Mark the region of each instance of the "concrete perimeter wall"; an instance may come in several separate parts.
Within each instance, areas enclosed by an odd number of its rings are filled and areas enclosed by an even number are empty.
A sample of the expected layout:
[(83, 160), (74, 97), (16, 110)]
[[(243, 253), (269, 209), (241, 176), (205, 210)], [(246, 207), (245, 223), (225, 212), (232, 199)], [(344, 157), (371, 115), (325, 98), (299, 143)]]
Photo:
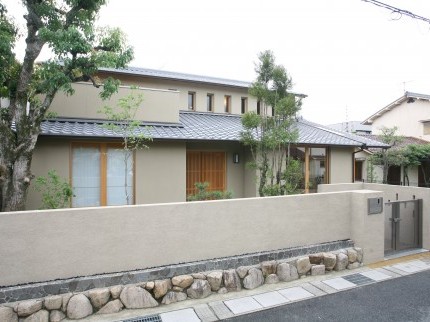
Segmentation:
[(383, 259), (383, 214), (367, 216), (367, 198), (381, 196), (380, 192), (362, 190), (356, 191), (276, 197), (239, 199), (202, 202), (159, 204), (119, 207), (88, 208), (0, 213), (0, 286), (68, 278), (79, 276), (125, 271), (230, 256), (349, 239), (353, 239), (358, 247), (363, 247), (366, 263)]
[(384, 203), (391, 201), (402, 200), (423, 199), (423, 209), (422, 214), (423, 218), (422, 227), (423, 248), (430, 249), (430, 188), (425, 188), (382, 184), (364, 183), (349, 183), (345, 184), (321, 185), (318, 188), (318, 192), (324, 193), (333, 192), (353, 190), (366, 189), (381, 191), (384, 199)]

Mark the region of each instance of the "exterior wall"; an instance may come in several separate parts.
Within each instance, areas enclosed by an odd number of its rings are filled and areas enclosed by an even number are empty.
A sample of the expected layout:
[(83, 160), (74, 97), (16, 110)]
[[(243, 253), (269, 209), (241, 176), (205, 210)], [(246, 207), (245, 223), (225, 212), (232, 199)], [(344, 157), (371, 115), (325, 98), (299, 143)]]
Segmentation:
[(341, 183), (352, 182), (353, 178), (353, 155), (354, 149), (350, 148), (330, 147), (330, 160), (329, 164), (330, 168), (330, 183)]
[(321, 185), (320, 185), (317, 190), (323, 193), (355, 190), (364, 189), (370, 189), (383, 192), (384, 202), (393, 201), (397, 200), (402, 200), (423, 199), (423, 219), (422, 226), (423, 244), (423, 248), (430, 249), (430, 189), (426, 188), (398, 186), (382, 184), (360, 183), (356, 183), (352, 184)]
[[(365, 239), (373, 238), (379, 229), (384, 229), (377, 221), (373, 229), (368, 216), (364, 216), (368, 196), (379, 196), (374, 192), (362, 191), (274, 197), (238, 199), (214, 201), (131, 206), (70, 209), (0, 213), (0, 285), (4, 286), (105, 273), (117, 272), (259, 252), (348, 239), (352, 236), (364, 244), (356, 243), (367, 255), (371, 241)], [(364, 261), (382, 259), (372, 255)], [(319, 229), (312, 229), (317, 222)], [(383, 250), (383, 242), (379, 247)]]
[[(186, 165), (186, 153), (185, 142), (175, 142), (157, 141), (149, 144), (149, 150), (140, 150), (136, 152), (135, 181), (135, 200), (136, 204), (142, 204), (185, 201), (186, 195), (186, 175), (185, 171)], [(70, 179), (70, 144), (73, 142), (90, 142), (88, 141), (45, 137), (39, 139), (34, 153), (31, 171), (36, 177), (41, 176), (46, 176), (49, 170), (56, 170), (59, 175), (64, 178)], [(41, 196), (30, 186), (26, 209), (38, 209), (41, 205)]]
[[(121, 87), (118, 93), (113, 95), (108, 101), (103, 101), (99, 96), (100, 90), (87, 83), (78, 83), (72, 85), (75, 90), (75, 95), (68, 96), (61, 92), (56, 95), (50, 109), (51, 112), (56, 112), (58, 117), (97, 119), (101, 119), (105, 118), (104, 113), (98, 113), (105, 105), (116, 106), (119, 99), (127, 95), (132, 91), (127, 87)], [(140, 88), (139, 93), (143, 94), (144, 99), (141, 106), (136, 115), (136, 119), (152, 122), (162, 122), (179, 123), (178, 105), (180, 92), (176, 91), (144, 88)]]
[(122, 84), (127, 85), (135, 85), (144, 87), (178, 91), (179, 93), (179, 100), (177, 108), (181, 110), (188, 110), (188, 92), (195, 92), (196, 106), (195, 110), (201, 112), (207, 112), (206, 100), (207, 94), (214, 94), (214, 108), (213, 112), (218, 113), (224, 113), (224, 96), (227, 95), (231, 96), (231, 114), (241, 114), (241, 97), (248, 97), (248, 111), (257, 111), (257, 100), (248, 94), (248, 88), (243, 88), (227, 86), (206, 84), (187, 81), (151, 78), (139, 76), (115, 74), (115, 77), (121, 80)]
[[(240, 142), (188, 142), (186, 145), (187, 150), (192, 151), (221, 151), (226, 152), (226, 184), (227, 190), (233, 192), (233, 198), (242, 198), (246, 196), (244, 184), (245, 176), (245, 148), (238, 143)], [(233, 153), (239, 153), (239, 163), (237, 164), (233, 163)], [(185, 176), (185, 164), (182, 171)], [(255, 198), (255, 194), (250, 196)]]
[(400, 135), (417, 137), (426, 140), (430, 140), (430, 135), (424, 135), (423, 130), (423, 125), (420, 120), (430, 120), (430, 102), (416, 99), (414, 103), (407, 103), (406, 101), (395, 107), (391, 110), (383, 114), (374, 120), (372, 124), (372, 134), (381, 134), (380, 129), (384, 126), (390, 128), (396, 126), (398, 127), (398, 134)]

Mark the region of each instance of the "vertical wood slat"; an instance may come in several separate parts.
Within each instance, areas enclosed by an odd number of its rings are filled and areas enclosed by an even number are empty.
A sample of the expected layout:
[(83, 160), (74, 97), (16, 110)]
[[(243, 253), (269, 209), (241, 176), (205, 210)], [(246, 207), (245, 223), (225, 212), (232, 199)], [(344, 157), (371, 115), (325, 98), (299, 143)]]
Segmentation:
[(194, 184), (197, 182), (201, 182), (201, 157), (200, 152), (188, 151), (187, 150), (186, 159), (186, 192), (187, 196), (191, 194), (195, 193), (195, 188)]

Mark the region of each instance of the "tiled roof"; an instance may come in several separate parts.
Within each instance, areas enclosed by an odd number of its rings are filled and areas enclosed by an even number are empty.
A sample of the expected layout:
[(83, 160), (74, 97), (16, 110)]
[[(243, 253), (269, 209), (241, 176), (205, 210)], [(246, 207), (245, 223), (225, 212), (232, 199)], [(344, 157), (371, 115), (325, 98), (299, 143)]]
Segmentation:
[[(131, 75), (143, 76), (160, 78), (165, 79), (170, 79), (203, 83), (218, 85), (238, 87), (245, 88), (250, 88), (251, 82), (236, 80), (221, 78), (206, 76), (191, 74), (175, 72), (167, 71), (136, 67), (127, 67), (119, 69), (109, 68), (100, 68), (101, 71), (124, 74)], [(298, 97), (305, 97), (308, 95), (292, 92), (291, 93)]]
[[(419, 138), (407, 136), (401, 136), (401, 141), (392, 146), (393, 149), (399, 149), (405, 147), (409, 145), (423, 145), (430, 144), (430, 142)], [(367, 138), (372, 140), (381, 142), (381, 140), (380, 136), (376, 135), (368, 135), (362, 134), (364, 135), (359, 135), (365, 138)]]
[[(221, 114), (197, 112), (181, 111), (179, 115), (180, 119), (180, 123), (143, 123), (138, 132), (156, 139), (183, 140), (228, 141), (239, 141), (242, 129), (241, 119), (240, 115)], [(296, 124), (299, 134), (298, 144), (326, 145), (349, 146), (358, 146), (377, 147), (382, 148), (387, 146), (381, 143), (368, 138), (333, 130), (311, 122), (299, 119)], [(106, 121), (98, 120), (70, 119), (51, 119), (43, 121), (41, 135), (50, 136), (79, 137), (118, 138), (122, 136), (105, 128)]]

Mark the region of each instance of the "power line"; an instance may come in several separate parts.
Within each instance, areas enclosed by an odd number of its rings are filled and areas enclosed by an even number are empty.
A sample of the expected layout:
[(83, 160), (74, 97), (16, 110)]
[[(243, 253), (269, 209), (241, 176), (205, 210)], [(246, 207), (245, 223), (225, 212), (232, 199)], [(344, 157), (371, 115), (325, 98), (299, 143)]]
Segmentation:
[(400, 18), (399, 19), (403, 16), (407, 16), (412, 18), (415, 19), (421, 20), (430, 24), (430, 19), (415, 14), (409, 11), (392, 6), (376, 0), (363, 0), (361, 1), (368, 2), (377, 6), (380, 7), (390, 10), (394, 13), (400, 14)]

